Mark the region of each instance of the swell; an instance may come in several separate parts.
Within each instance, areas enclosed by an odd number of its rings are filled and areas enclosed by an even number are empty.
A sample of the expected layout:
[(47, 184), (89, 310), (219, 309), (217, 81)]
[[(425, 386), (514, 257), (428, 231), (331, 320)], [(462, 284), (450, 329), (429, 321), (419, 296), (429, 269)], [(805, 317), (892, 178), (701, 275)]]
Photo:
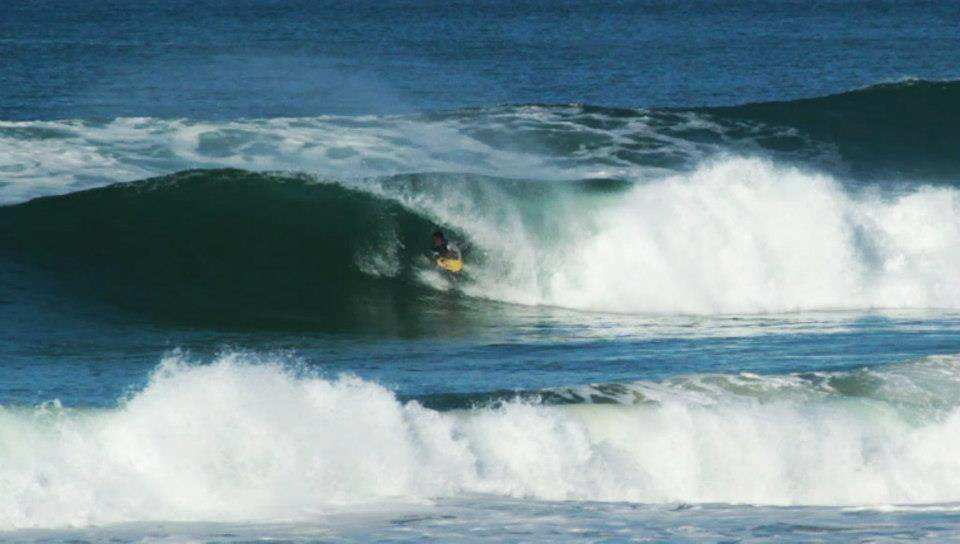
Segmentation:
[[(745, 121), (773, 126), (791, 127), (815, 140), (835, 146), (848, 174), (861, 179), (936, 180), (955, 182), (960, 178), (960, 155), (956, 151), (960, 146), (960, 81), (939, 81), (907, 80), (901, 82), (880, 84), (835, 95), (782, 102), (753, 103), (739, 106), (695, 109), (725, 120)], [(772, 139), (765, 144), (771, 148), (795, 145), (788, 141)]]
[(519, 400), (461, 410), (435, 411), (414, 402), (401, 402), (386, 388), (351, 377), (327, 379), (284, 365), (281, 359), (229, 352), (203, 365), (173, 354), (165, 359), (145, 387), (109, 410), (74, 410), (52, 403), (33, 408), (0, 407), (0, 480), (7, 500), (0, 504), (0, 529), (75, 526), (133, 521), (255, 521), (308, 519), (343, 505), (416, 502), (431, 498), (486, 495), (557, 500), (779, 504), (914, 504), (960, 500), (960, 469), (955, 452), (960, 415), (955, 387), (960, 374), (956, 356), (943, 356), (859, 372), (824, 374), (819, 377), (730, 375), (680, 377), (668, 382), (625, 385), (644, 394), (646, 401), (558, 406)]

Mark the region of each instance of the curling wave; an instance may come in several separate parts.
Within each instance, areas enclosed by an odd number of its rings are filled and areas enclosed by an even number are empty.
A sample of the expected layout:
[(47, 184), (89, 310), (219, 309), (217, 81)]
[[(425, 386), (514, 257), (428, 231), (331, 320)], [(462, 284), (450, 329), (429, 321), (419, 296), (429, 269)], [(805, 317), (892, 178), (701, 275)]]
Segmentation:
[(636, 394), (609, 404), (548, 405), (534, 401), (510, 401), (487, 407), (438, 412), (414, 402), (400, 403), (389, 389), (355, 378), (325, 379), (294, 369), (271, 357), (231, 353), (199, 366), (176, 354), (166, 358), (143, 390), (132, 394), (114, 410), (68, 409), (53, 403), (34, 408), (0, 407), (0, 484), (5, 491), (0, 506), (0, 529), (72, 526), (146, 520), (303, 520), (343, 505), (417, 501), (439, 497), (477, 494), (557, 500), (787, 504), (871, 504), (960, 501), (960, 465), (955, 454), (960, 421), (956, 388), (960, 375), (960, 358), (944, 356), (857, 372), (778, 376), (730, 375), (680, 377), (668, 382), (622, 385)]
[[(34, 201), (0, 209), (0, 248), (11, 258), (26, 260), (60, 281), (71, 293), (92, 296), (174, 320), (257, 323), (299, 323), (333, 329), (364, 327), (374, 322), (415, 320), (434, 305), (440, 292), (452, 289), (477, 299), (588, 310), (656, 314), (776, 313), (803, 310), (960, 307), (960, 192), (953, 188), (921, 186), (902, 192), (850, 191), (832, 178), (760, 159), (727, 158), (651, 183), (629, 183), (606, 180), (543, 183), (457, 174), (423, 174), (331, 182), (304, 176), (261, 175), (243, 171), (198, 171)], [(431, 230), (442, 227), (468, 246), (468, 266), (460, 282), (451, 282), (435, 272), (425, 256)]]

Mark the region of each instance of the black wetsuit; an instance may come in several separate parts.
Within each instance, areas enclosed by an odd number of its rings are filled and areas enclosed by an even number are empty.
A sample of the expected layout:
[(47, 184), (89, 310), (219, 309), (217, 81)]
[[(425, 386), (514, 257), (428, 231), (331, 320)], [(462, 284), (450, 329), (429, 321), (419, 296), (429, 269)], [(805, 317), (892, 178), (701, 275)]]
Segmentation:
[(432, 249), (432, 253), (434, 258), (438, 258), (442, 257), (447, 256), (451, 253), (448, 246), (448, 244), (445, 240), (441, 245), (434, 245)]

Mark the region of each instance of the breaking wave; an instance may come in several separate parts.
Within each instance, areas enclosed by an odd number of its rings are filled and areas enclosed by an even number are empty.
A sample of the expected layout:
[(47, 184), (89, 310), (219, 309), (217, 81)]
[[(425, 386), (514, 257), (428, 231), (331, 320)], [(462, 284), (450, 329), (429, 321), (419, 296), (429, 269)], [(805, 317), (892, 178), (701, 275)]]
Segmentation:
[[(99, 298), (175, 320), (299, 323), (333, 329), (361, 327), (373, 320), (403, 321), (421, 314), (445, 291), (493, 301), (588, 310), (656, 314), (778, 313), (805, 310), (960, 307), (960, 193), (955, 188), (923, 186), (892, 194), (876, 190), (853, 192), (830, 177), (758, 159), (730, 157), (656, 181), (632, 183), (597, 180), (545, 183), (458, 174), (421, 174), (336, 182), (301, 176), (265, 175), (233, 170), (198, 171), (34, 201), (0, 209), (0, 249), (57, 279), (71, 293)], [(443, 227), (467, 247), (467, 268), (459, 282), (437, 274), (426, 257), (431, 231)]]
[(134, 392), (113, 410), (70, 409), (52, 402), (35, 408), (0, 407), (0, 482), (5, 492), (0, 507), (0, 529), (72, 526), (146, 520), (299, 520), (345, 505), (416, 502), (441, 497), (477, 494), (555, 500), (785, 504), (909, 504), (960, 500), (960, 466), (956, 454), (960, 417), (957, 383), (960, 378), (960, 360), (950, 355), (859, 371), (776, 376), (736, 375), (682, 376), (666, 381), (592, 387), (620, 389), (603, 404), (576, 402), (564, 406), (520, 399), (449, 411), (430, 410), (413, 401), (403, 403), (382, 386), (350, 377), (323, 379), (271, 357), (229, 352), (206, 364), (189, 363), (183, 355), (168, 355), (143, 390)]

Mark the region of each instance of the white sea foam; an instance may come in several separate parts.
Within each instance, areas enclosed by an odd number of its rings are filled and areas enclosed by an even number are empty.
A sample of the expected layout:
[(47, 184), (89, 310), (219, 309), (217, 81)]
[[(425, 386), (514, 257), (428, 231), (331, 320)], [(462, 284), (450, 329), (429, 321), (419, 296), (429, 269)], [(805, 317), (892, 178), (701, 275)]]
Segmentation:
[[(934, 412), (918, 411), (884, 398), (837, 394), (803, 396), (771, 394), (768, 398), (715, 389), (713, 402), (692, 402), (683, 388), (648, 383), (661, 392), (657, 401), (638, 404), (553, 406), (514, 402), (495, 407), (441, 413), (397, 400), (387, 388), (355, 378), (325, 379), (289, 370), (276, 358), (227, 353), (209, 364), (194, 365), (175, 355), (166, 358), (147, 386), (113, 410), (72, 410), (50, 405), (34, 409), (4, 408), (0, 412), (0, 529), (68, 526), (154, 520), (302, 520), (349, 505), (417, 503), (439, 497), (484, 495), (561, 500), (861, 505), (960, 501), (960, 462), (957, 458), (960, 413), (949, 403)], [(924, 376), (960, 376), (956, 357), (944, 358), (876, 371), (875, 380), (910, 380), (926, 391)], [(770, 392), (784, 386), (773, 382)]]
[[(119, 118), (108, 122), (72, 121), (0, 121), (0, 204), (169, 173), (191, 168), (231, 167), (252, 170), (298, 171), (336, 179), (423, 172), (459, 172), (545, 180), (562, 180), (595, 177), (639, 178), (666, 171), (656, 165), (663, 155), (678, 164), (694, 162), (719, 151), (722, 144), (754, 148), (748, 127), (737, 127), (737, 141), (724, 137), (727, 128), (696, 114), (671, 114), (667, 131), (655, 112), (637, 111), (634, 117), (612, 120), (600, 113), (587, 113), (579, 106), (557, 107), (518, 106), (434, 116), (333, 117), (250, 119), (217, 122), (181, 119)], [(721, 145), (691, 142), (673, 133), (689, 128), (713, 131)], [(596, 129), (596, 122), (609, 125), (614, 125)], [(647, 157), (653, 163), (642, 167)]]
[(469, 193), (458, 183), (436, 184), (430, 190), (413, 193), (392, 188), (364, 186), (467, 234), (483, 263), (469, 268), (472, 282), (464, 288), (469, 294), (499, 300), (591, 310), (650, 313), (752, 313), (875, 308), (959, 308), (960, 304), (960, 194), (955, 188), (917, 187), (910, 192), (892, 196), (869, 191), (853, 195), (831, 177), (752, 158), (730, 158), (705, 163), (692, 172), (638, 185), (620, 193), (553, 195), (531, 220), (527, 203), (503, 194), (494, 183)]

